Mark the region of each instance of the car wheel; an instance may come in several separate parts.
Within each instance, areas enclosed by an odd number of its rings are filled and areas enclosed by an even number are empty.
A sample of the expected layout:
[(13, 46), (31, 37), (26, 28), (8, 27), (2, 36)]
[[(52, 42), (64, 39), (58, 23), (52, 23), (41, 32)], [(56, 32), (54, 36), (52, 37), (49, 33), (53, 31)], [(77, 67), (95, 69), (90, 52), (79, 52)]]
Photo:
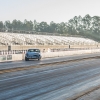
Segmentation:
[(25, 61), (28, 61), (29, 59), (25, 57)]
[(41, 59), (39, 56), (38, 61)]

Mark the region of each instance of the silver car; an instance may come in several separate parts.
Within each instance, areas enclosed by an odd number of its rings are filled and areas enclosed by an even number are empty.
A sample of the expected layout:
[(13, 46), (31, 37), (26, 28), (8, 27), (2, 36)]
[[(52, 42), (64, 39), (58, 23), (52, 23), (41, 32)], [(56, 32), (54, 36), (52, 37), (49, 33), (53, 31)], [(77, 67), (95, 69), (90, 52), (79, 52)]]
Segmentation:
[(25, 55), (25, 61), (28, 61), (30, 59), (36, 59), (40, 60), (41, 58), (40, 50), (38, 49), (28, 49), (28, 50)]

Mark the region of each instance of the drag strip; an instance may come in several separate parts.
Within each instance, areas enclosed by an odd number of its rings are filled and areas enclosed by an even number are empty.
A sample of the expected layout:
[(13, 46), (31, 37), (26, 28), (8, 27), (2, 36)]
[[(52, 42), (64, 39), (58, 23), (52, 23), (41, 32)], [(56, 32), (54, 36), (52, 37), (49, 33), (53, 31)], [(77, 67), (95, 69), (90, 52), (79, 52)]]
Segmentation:
[(100, 57), (100, 53), (95, 53), (93, 54), (89, 54), (75, 55), (62, 57), (50, 58), (41, 59), (40, 61), (34, 60), (26, 61), (22, 60), (24, 61), (9, 62), (6, 62), (0, 63), (0, 70), (8, 69), (15, 68), (20, 68), (30, 66), (35, 66), (40, 65), (53, 63), (58, 62), (68, 61), (66, 62), (77, 60), (87, 59), (94, 58), (99, 58)]
[(1, 74), (0, 79), (0, 99), (3, 100), (72, 100), (79, 97), (87, 92), (91, 91), (100, 86), (100, 60), (98, 59), (89, 59), (82, 61), (68, 63), (57, 65), (49, 65), (45, 67), (30, 69), (32, 70), (25, 70), (18, 72), (14, 72)]

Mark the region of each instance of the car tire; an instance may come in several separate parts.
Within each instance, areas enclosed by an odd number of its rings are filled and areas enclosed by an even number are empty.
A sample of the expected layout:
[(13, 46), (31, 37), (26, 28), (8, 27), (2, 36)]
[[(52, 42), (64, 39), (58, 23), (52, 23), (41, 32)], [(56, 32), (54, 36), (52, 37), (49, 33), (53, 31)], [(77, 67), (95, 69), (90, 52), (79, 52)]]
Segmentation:
[(40, 60), (38, 57), (38, 62)]
[(29, 59), (25, 57), (25, 61), (28, 61)]
[(38, 61), (41, 59), (39, 56)]

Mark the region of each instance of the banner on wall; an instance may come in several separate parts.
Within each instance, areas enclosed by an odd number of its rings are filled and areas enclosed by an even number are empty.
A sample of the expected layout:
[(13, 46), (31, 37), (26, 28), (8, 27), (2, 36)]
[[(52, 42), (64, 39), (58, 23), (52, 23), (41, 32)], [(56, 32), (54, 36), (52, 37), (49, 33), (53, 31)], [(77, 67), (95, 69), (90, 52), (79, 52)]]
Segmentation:
[(12, 55), (7, 55), (7, 60), (12, 60)]
[(4, 56), (0, 56), (0, 61), (5, 61), (6, 59), (6, 55), (2, 55)]

